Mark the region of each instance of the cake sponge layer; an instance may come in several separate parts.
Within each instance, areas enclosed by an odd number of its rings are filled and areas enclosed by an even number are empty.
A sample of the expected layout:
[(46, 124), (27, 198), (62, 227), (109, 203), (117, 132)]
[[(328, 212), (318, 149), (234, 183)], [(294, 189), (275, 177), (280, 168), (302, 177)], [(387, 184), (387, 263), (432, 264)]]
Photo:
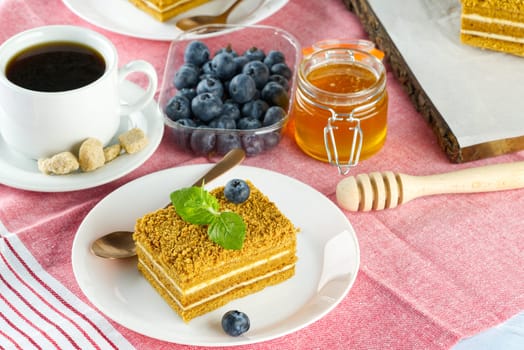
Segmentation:
[(466, 44), (480, 48), (493, 50), (503, 52), (520, 56), (524, 56), (524, 44), (520, 43), (513, 42), (509, 42), (504, 40), (500, 40), (471, 35), (461, 33), (461, 41)]
[(188, 307), (193, 304), (204, 300), (210, 296), (218, 296), (234, 286), (241, 285), (260, 276), (266, 276), (278, 271), (289, 268), (294, 265), (297, 260), (294, 249), (285, 250), (274, 254), (261, 254), (257, 260), (236, 268), (232, 268), (227, 272), (218, 271), (216, 275), (190, 288), (182, 289), (176, 282), (174, 277), (169, 275), (170, 271), (159, 264), (144, 250), (142, 246), (137, 245), (137, 251), (139, 258), (139, 262), (148, 270), (151, 275), (155, 276), (180, 304), (181, 306)]
[(511, 41), (515, 41), (524, 40), (524, 23), (520, 26), (515, 25), (504, 21), (500, 22), (499, 21), (485, 22), (472, 18), (462, 17), (461, 32), (476, 32), (480, 36), (484, 36), (488, 37), (490, 36), (499, 38), (499, 40)]
[(209, 299), (188, 307), (182, 306), (173, 293), (162, 283), (163, 281), (159, 279), (148, 270), (143, 264), (139, 263), (138, 269), (148, 281), (169, 305), (182, 319), (186, 323), (192, 319), (207, 313), (225, 305), (231, 301), (257, 292), (269, 286), (278, 284), (292, 277), (295, 272), (295, 266), (293, 265), (281, 271), (275, 272), (267, 276), (263, 276), (259, 279), (255, 279), (251, 281), (246, 281), (245, 284), (233, 286), (222, 294), (210, 297)]

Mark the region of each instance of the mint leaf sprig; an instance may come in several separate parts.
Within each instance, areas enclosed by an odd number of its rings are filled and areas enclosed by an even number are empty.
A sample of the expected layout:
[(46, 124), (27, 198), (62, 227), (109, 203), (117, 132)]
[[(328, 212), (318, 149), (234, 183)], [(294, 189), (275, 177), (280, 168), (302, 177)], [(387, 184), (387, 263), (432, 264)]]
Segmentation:
[(237, 250), (241, 250), (245, 238), (246, 226), (241, 216), (233, 212), (220, 212), (218, 200), (210, 193), (201, 187), (188, 187), (172, 192), (170, 196), (173, 205), (176, 211), (184, 221), (192, 224), (203, 225), (208, 225), (208, 235), (211, 240), (226, 249)]

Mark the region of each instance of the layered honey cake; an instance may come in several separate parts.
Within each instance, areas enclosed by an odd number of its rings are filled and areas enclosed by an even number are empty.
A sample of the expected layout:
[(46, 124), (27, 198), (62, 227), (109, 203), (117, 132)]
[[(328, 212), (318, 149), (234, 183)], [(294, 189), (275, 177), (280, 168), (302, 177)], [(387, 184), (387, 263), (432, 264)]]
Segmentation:
[(250, 189), (249, 199), (239, 205), (226, 200), (223, 186), (209, 192), (218, 200), (220, 210), (239, 214), (245, 222), (245, 237), (241, 249), (236, 250), (226, 249), (210, 240), (206, 225), (189, 224), (170, 206), (148, 214), (137, 220), (134, 236), (138, 258), (138, 269), (164, 299), (180, 316), (185, 322), (218, 308), (233, 300), (261, 290), (268, 286), (277, 284), (292, 277), (295, 273), (296, 253), (296, 234), (298, 230), (270, 199), (254, 186), (250, 181), (246, 181)]
[(154, 17), (156, 19), (163, 22), (168, 20), (178, 15), (179, 14), (201, 5), (211, 0), (128, 0), (132, 3), (138, 8)]
[(462, 4), (461, 21), (461, 32), (460, 36), (463, 43), (477, 47), (504, 52), (521, 56), (524, 56), (524, 0), (461, 0)]

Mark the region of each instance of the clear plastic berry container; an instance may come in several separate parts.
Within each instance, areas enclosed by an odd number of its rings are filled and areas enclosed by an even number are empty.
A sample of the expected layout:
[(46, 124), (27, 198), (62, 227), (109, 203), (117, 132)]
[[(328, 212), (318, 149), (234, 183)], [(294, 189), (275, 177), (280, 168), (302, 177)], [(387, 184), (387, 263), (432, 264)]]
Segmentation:
[[(260, 25), (208, 25), (183, 33), (171, 43), (169, 50), (159, 97), (159, 105), (164, 115), (164, 120), (173, 142), (177, 148), (197, 155), (210, 156), (226, 154), (231, 148), (242, 147), (248, 156), (254, 156), (277, 146), (281, 139), (289, 118), (289, 113), (295, 93), (295, 74), (301, 55), (300, 45), (293, 35), (279, 28)], [(182, 66), (188, 64), (185, 54), (188, 45), (196, 41), (202, 42), (209, 51), (211, 61), (220, 50), (228, 48), (228, 52), (234, 56), (244, 56), (246, 51), (257, 55), (255, 48), (262, 51), (266, 57), (270, 51), (277, 51), (282, 53), (289, 71), (285, 72), (273, 67), (272, 62), (267, 62), (270, 80), (276, 82), (284, 88), (285, 94), (277, 92), (282, 90), (272, 82), (271, 88), (257, 84), (255, 95), (248, 101), (238, 96), (238, 89), (229, 90), (230, 85), (234, 85), (231, 78), (224, 73), (219, 79), (225, 91), (221, 97), (222, 105), (235, 103), (240, 114), (235, 120), (235, 125), (213, 122), (213, 118), (219, 120), (222, 115), (215, 113), (215, 105), (198, 105), (204, 98), (192, 105), (194, 93), (184, 94), (192, 87), (185, 87), (189, 80), (178, 80), (175, 85), (175, 76)], [(198, 82), (211, 75), (208, 67), (204, 68), (205, 63), (198, 67), (199, 77)], [(190, 116), (186, 118), (186, 102), (174, 101), (175, 95), (184, 95), (189, 102)], [(283, 109), (271, 109), (276, 118), (266, 117), (267, 110), (275, 105)], [(193, 111), (201, 113), (213, 113), (204, 117), (194, 115)], [(247, 90), (251, 95), (251, 89), (243, 86), (239, 90), (241, 94)], [(214, 73), (221, 65), (208, 63), (209, 67), (214, 67)], [(235, 74), (243, 73), (240, 62)], [(274, 75), (289, 76), (285, 81)], [(239, 119), (248, 117), (252, 120), (240, 122)], [(204, 87), (202, 91), (213, 94)], [(259, 118), (260, 125), (254, 119)], [(184, 119), (191, 119), (194, 124)], [(230, 115), (236, 113), (222, 113)]]

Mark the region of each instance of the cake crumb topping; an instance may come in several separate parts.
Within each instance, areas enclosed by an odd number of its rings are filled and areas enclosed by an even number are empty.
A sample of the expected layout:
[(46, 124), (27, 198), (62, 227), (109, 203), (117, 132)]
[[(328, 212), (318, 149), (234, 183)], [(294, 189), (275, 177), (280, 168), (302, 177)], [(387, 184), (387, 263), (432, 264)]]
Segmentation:
[(208, 237), (206, 226), (189, 224), (180, 217), (172, 206), (167, 207), (146, 215), (137, 221), (134, 238), (142, 244), (146, 246), (165, 264), (172, 267), (177, 273), (177, 277), (183, 280), (203, 269), (213, 265), (218, 269), (221, 265), (243, 257), (252, 255), (255, 260), (261, 248), (277, 246), (288, 240), (296, 240), (296, 235), (289, 235), (289, 232), (299, 232), (297, 228), (278, 209), (276, 205), (248, 181), (251, 190), (251, 194), (248, 200), (241, 204), (235, 204), (228, 201), (224, 196), (223, 191), (224, 187), (219, 187), (209, 192), (217, 198), (220, 205), (220, 210), (237, 212), (244, 219), (247, 229), (243, 248), (239, 250), (227, 250), (211, 241)]

